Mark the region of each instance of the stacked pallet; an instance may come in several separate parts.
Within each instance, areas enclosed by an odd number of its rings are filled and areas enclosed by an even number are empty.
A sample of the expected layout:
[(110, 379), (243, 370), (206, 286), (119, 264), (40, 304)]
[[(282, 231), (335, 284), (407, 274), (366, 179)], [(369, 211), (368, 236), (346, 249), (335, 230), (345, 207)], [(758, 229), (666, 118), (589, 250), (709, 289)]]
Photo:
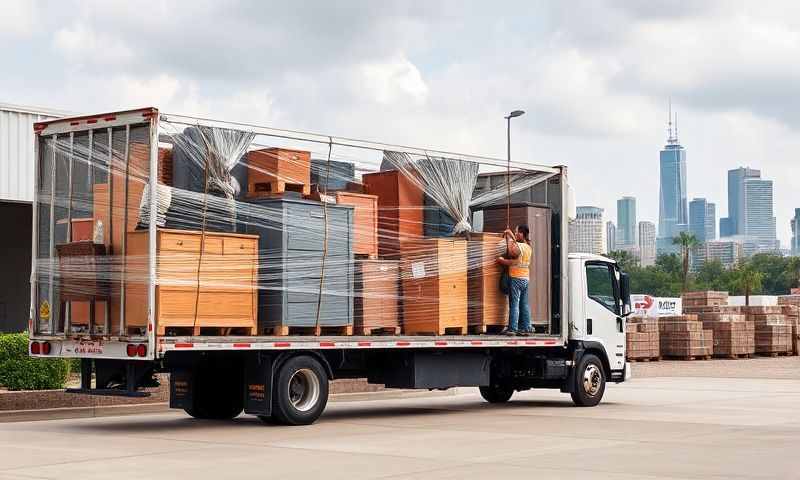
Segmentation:
[(750, 306), (744, 308), (746, 312), (748, 320), (755, 324), (755, 353), (761, 355), (773, 356), (790, 354), (792, 351), (792, 327), (789, 323), (786, 316), (782, 312), (782, 306)]
[(713, 330), (703, 330), (703, 323), (699, 321), (697, 315), (687, 314), (688, 315), (667, 316), (659, 317), (660, 348), (662, 356), (687, 360), (701, 359), (710, 359), (713, 353)]
[(654, 317), (630, 317), (627, 319), (626, 340), (626, 345), (627, 359), (631, 361), (647, 361), (660, 359), (660, 339), (658, 319)]
[(705, 291), (707, 292), (688, 292), (683, 295), (683, 309), (684, 313), (697, 315), (699, 320), (703, 323), (703, 328), (713, 332), (713, 356), (728, 358), (740, 358), (753, 356), (755, 349), (755, 341), (754, 324), (748, 321), (741, 307), (727, 305), (728, 294), (724, 292)]
[(800, 295), (792, 294), (794, 295), (778, 296), (778, 304), (781, 306), (782, 312), (787, 318), (792, 327), (791, 341), (794, 355), (800, 355)]

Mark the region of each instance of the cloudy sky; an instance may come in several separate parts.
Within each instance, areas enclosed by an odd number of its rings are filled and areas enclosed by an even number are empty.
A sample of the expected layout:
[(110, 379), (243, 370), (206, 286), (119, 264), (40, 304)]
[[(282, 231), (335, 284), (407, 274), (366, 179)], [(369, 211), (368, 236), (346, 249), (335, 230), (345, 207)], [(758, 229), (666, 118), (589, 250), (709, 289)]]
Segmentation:
[(689, 195), (717, 202), (718, 217), (727, 213), (725, 170), (748, 164), (774, 181), (779, 239), (786, 245), (789, 238), (789, 219), (800, 204), (800, 3), (791, 1), (572, 1), (568, 2), (346, 1), (264, 2), (260, 1), (52, 2), (0, 0), (0, 44), (5, 45), (0, 78), (0, 101), (83, 112), (153, 105), (168, 111), (339, 135), (501, 157), (505, 155), (504, 113), (517, 108), (529, 112), (514, 123), (513, 157), (535, 163), (568, 165), (578, 204), (605, 207), (607, 218), (616, 220), (616, 199), (626, 194), (638, 198), (639, 220), (658, 221), (658, 152), (665, 140), (668, 97), (679, 115), (680, 141), (687, 149)]

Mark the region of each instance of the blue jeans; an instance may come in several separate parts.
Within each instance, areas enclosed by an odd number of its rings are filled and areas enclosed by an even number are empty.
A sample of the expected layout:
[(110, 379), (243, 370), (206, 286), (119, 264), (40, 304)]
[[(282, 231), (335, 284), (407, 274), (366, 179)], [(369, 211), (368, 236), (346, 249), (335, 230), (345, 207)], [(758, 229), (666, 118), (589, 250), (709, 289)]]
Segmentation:
[(510, 278), (509, 307), (509, 330), (526, 332), (531, 330), (531, 318), (528, 297), (528, 279), (514, 278)]

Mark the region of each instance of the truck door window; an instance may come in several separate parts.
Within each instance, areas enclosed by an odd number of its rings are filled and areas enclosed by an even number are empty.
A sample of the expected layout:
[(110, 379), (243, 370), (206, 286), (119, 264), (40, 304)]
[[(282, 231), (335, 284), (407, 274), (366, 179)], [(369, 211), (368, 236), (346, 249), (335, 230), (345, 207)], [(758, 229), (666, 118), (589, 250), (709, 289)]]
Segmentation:
[(617, 310), (618, 306), (615, 293), (615, 278), (613, 273), (607, 264), (597, 263), (589, 263), (586, 265), (587, 293), (589, 298), (599, 303), (609, 310), (617, 314)]

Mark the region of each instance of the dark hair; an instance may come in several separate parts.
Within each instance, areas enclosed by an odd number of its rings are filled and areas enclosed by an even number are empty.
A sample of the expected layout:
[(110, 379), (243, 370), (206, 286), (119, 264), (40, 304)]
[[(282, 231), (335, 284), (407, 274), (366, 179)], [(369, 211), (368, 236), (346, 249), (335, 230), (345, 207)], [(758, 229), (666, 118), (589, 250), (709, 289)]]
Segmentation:
[(525, 224), (521, 224), (517, 226), (517, 230), (522, 233), (524, 238), (526, 241), (530, 241), (529, 234), (530, 234), (529, 227)]

